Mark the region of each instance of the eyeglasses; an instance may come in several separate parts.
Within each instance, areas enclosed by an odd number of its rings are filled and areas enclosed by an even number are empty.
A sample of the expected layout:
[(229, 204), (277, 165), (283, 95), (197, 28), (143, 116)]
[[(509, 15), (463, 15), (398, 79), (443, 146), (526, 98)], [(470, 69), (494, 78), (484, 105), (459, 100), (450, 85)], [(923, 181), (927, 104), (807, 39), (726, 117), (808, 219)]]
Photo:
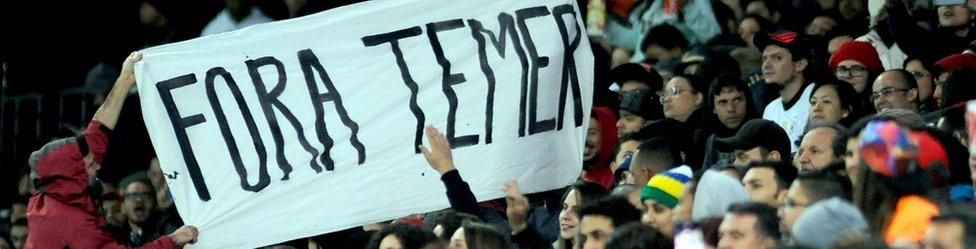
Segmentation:
[(681, 89), (677, 87), (672, 86), (670, 89), (665, 89), (659, 93), (659, 99), (662, 104), (668, 99), (671, 97), (676, 96), (684, 92), (692, 92), (695, 90), (687, 90)]
[(853, 66), (847, 67), (843, 66), (839, 66), (835, 71), (835, 75), (839, 77), (844, 75), (849, 74), (852, 76), (857, 77), (861, 76), (868, 70), (864, 67), (855, 65)]
[(924, 72), (914, 71), (909, 71), (913, 76), (916, 80), (920, 80), (923, 78), (928, 77), (931, 75), (929, 74)]
[(906, 88), (892, 88), (888, 87), (890, 88), (885, 88), (878, 92), (874, 92), (874, 93), (870, 95), (870, 102), (874, 102), (881, 98), (889, 96), (894, 92), (905, 91), (910, 90)]

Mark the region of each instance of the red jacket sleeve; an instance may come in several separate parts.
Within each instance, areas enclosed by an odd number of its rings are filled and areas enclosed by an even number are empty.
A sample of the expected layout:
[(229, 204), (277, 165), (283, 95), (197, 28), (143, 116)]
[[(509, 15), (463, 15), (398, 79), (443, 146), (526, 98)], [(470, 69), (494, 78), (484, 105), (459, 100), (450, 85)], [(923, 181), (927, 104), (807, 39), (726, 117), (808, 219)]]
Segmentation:
[(83, 134), (88, 147), (88, 152), (94, 156), (94, 163), (101, 164), (108, 146), (108, 134), (111, 130), (98, 121), (92, 120)]

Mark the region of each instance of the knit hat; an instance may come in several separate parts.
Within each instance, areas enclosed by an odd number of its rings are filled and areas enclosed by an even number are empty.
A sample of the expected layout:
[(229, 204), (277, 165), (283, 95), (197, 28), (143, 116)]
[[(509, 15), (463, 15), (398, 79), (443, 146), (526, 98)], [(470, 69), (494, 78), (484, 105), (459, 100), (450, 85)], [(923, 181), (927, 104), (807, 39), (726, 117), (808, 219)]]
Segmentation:
[[(869, 123), (862, 136), (861, 143), (861, 156), (872, 170), (885, 176), (895, 178), (909, 175), (914, 172), (907, 160), (915, 160), (919, 169), (933, 169), (938, 166), (949, 168), (949, 162), (946, 150), (940, 141), (925, 131), (911, 131), (903, 129), (894, 122), (876, 122)], [(932, 179), (938, 181), (945, 180), (948, 175)]]
[(818, 202), (805, 209), (795, 223), (792, 229), (792, 233), (797, 244), (803, 246), (813, 248), (830, 248), (844, 232), (853, 229), (864, 229), (868, 228), (868, 224), (862, 213), (852, 204), (838, 197), (832, 198)]
[(859, 146), (859, 153), (864, 162), (869, 166), (871, 170), (891, 179), (913, 174), (918, 170), (918, 165), (914, 163), (914, 159), (918, 156), (919, 150), (916, 142), (912, 139), (907, 131), (899, 127), (897, 123), (890, 121), (875, 121), (868, 124), (865, 129), (861, 134), (861, 140)]
[(860, 153), (861, 157), (871, 170), (884, 177), (883, 182), (894, 190), (904, 193), (912, 193), (927, 189), (933, 186), (937, 187), (948, 186), (950, 178), (950, 166), (946, 150), (940, 141), (927, 132), (923, 131), (912, 131), (901, 128), (894, 122), (888, 121), (884, 122), (877, 121), (869, 123), (862, 135), (860, 146)]
[(727, 211), (729, 206), (736, 203), (745, 202), (750, 201), (749, 196), (742, 183), (731, 176), (722, 172), (713, 170), (706, 170), (698, 182), (694, 198), (694, 203), (692, 213), (692, 221), (698, 221), (712, 217), (722, 217)]
[(943, 71), (948, 72), (952, 72), (956, 70), (961, 68), (965, 68), (976, 69), (976, 55), (967, 53), (962, 53), (960, 54), (953, 54), (946, 57), (936, 62), (935, 65), (942, 69)]
[(656, 175), (651, 178), (644, 187), (643, 191), (640, 198), (642, 202), (647, 199), (651, 199), (660, 204), (673, 209), (678, 203), (684, 189), (685, 184), (692, 178), (693, 174), (691, 168), (686, 165), (681, 166)]
[(841, 61), (849, 60), (853, 60), (865, 65), (869, 72), (879, 72), (884, 70), (882, 63), (876, 50), (870, 43), (861, 41), (849, 41), (840, 46), (830, 59), (830, 68), (835, 71)]

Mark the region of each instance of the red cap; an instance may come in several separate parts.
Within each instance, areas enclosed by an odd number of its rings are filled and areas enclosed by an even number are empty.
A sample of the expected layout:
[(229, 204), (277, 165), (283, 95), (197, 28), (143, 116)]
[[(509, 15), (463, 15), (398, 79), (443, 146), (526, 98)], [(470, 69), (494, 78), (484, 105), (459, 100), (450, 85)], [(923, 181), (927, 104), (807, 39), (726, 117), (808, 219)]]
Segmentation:
[(934, 64), (939, 67), (946, 72), (951, 72), (961, 68), (965, 68), (976, 69), (976, 55), (967, 53), (962, 53), (960, 54), (955, 54), (945, 57)]
[(853, 60), (863, 64), (871, 72), (879, 72), (883, 70), (883, 67), (876, 50), (870, 43), (861, 41), (849, 41), (840, 46), (830, 59), (830, 68), (835, 71), (840, 62), (847, 60)]

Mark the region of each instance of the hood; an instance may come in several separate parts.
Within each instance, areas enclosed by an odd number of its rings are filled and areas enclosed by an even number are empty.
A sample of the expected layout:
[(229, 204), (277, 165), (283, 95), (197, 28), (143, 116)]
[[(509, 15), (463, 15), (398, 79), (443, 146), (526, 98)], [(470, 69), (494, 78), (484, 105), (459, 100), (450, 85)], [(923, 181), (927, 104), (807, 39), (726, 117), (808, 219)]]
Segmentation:
[(609, 187), (614, 181), (612, 171), (611, 173), (610, 164), (617, 138), (616, 123), (617, 119), (613, 111), (605, 107), (594, 107), (592, 113), (593, 117), (597, 119), (600, 124), (600, 132), (601, 140), (600, 149), (596, 157), (588, 161), (584, 162), (585, 180), (599, 183), (605, 187)]

